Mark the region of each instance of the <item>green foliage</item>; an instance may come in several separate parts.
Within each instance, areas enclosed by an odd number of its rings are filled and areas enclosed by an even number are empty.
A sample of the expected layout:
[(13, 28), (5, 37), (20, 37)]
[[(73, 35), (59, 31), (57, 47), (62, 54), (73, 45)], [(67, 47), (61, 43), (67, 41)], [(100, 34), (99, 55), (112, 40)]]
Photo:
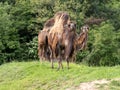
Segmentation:
[(35, 59), (39, 59), (37, 57), (38, 53), (37, 48), (38, 48), (38, 44), (37, 40), (38, 42), (38, 37), (34, 37), (32, 41), (31, 42), (27, 44), (28, 48), (28, 54), (29, 58)]
[(42, 30), (44, 22), (55, 15), (54, 14), (58, 11), (66, 11), (70, 14), (71, 20), (73, 20), (77, 22), (77, 32), (80, 32), (80, 28), (84, 23), (84, 21), (88, 18), (94, 17), (97, 18), (104, 18), (110, 22), (108, 23), (103, 23), (102, 25), (98, 26), (91, 26), (91, 30), (89, 34), (88, 43), (88, 47), (86, 51), (80, 52), (77, 55), (77, 61), (86, 61), (86, 58), (88, 58), (87, 60), (90, 65), (114, 65), (119, 64), (120, 56), (119, 57), (120, 49), (120, 7), (120, 2), (117, 0), (101, 1), (103, 0), (66, 0), (68, 1), (60, 0), (54, 0), (56, 1), (50, 0), (1, 0), (0, 3), (0, 58), (0, 64), (4, 62), (8, 62), (14, 60), (14, 59), (21, 60), (25, 59), (25, 60), (29, 59), (33, 59), (37, 58), (37, 40), (36, 36), (38, 35), (39, 30)]
[(91, 52), (87, 57), (88, 63), (91, 65), (104, 65), (104, 66), (106, 65), (111, 66), (115, 65), (120, 64), (120, 60), (118, 50), (119, 47), (118, 44), (120, 42), (116, 41), (116, 32), (114, 32), (114, 28), (109, 22), (107, 23), (102, 23), (99, 29), (98, 27), (94, 29), (97, 29), (93, 31), (93, 30), (91, 31), (94, 37), (93, 46), (91, 47), (93, 47)]
[(76, 62), (80, 63), (78, 62), (84, 62), (85, 57), (89, 54), (89, 51), (87, 50), (82, 50), (84, 51), (79, 51), (76, 56)]
[(10, 13), (11, 5), (8, 5), (8, 3), (0, 3), (0, 64), (4, 62), (6, 62), (10, 61), (15, 58), (15, 54), (14, 51), (18, 49), (20, 46), (19, 39), (17, 31), (14, 27), (13, 25), (13, 21), (11, 19), (11, 15), (8, 13)]

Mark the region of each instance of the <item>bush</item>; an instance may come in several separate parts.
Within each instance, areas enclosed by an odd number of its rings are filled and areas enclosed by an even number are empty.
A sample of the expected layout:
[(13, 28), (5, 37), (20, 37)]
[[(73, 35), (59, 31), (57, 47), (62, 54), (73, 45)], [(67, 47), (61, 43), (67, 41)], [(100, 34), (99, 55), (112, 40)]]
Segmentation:
[(86, 50), (84, 51), (79, 51), (76, 56), (76, 62), (78, 63), (83, 61), (86, 56), (87, 56), (89, 52)]
[(109, 23), (102, 23), (100, 27), (93, 31), (93, 30), (91, 31), (94, 37), (92, 50), (88, 56), (87, 57), (87, 61), (86, 61), (89, 65), (93, 65), (95, 66), (97, 65), (102, 66), (100, 65), (107, 66), (111, 66), (120, 64), (120, 60), (118, 50), (119, 46), (119, 42), (117, 41), (116, 40), (116, 32), (114, 32), (114, 29), (112, 25), (108, 22)]
[(32, 41), (29, 42), (31, 43), (27, 43), (28, 51), (28, 55), (30, 59), (38, 59), (38, 53), (37, 55), (38, 50), (37, 52), (38, 44), (38, 38), (36, 37), (34, 37)]

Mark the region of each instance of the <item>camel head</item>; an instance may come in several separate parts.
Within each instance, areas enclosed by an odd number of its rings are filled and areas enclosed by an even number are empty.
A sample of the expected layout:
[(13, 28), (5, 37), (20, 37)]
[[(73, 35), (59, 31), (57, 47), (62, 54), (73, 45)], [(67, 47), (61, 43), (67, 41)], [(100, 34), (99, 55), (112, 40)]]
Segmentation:
[(70, 30), (75, 31), (76, 29), (76, 23), (72, 21), (71, 20), (70, 24), (68, 24), (70, 28)]
[(87, 44), (88, 33), (89, 29), (90, 29), (88, 25), (85, 25), (81, 27), (81, 32), (79, 36), (78, 35), (75, 41), (75, 44), (76, 50), (82, 50), (86, 48)]
[(63, 25), (67, 24), (68, 20), (69, 22), (69, 17), (68, 13), (64, 12), (61, 17), (62, 22), (63, 20)]
[(84, 33), (89, 31), (90, 27), (87, 25), (85, 25), (81, 27), (82, 32), (84, 32)]
[(65, 27), (70, 28), (67, 30), (74, 31), (76, 30), (76, 22), (70, 21), (69, 23), (64, 26)]

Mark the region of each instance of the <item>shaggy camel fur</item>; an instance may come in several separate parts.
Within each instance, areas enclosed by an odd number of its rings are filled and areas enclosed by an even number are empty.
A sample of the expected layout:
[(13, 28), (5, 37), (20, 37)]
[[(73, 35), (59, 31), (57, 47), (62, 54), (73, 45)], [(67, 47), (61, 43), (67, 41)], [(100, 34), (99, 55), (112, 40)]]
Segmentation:
[(57, 47), (58, 42), (61, 38), (62, 40), (62, 35), (64, 31), (64, 27), (67, 23), (69, 20), (69, 15), (65, 12), (57, 12), (59, 13), (55, 14), (55, 21), (54, 25), (51, 29), (48, 36), (48, 42), (51, 54), (50, 57), (51, 57), (52, 67), (53, 69), (53, 59), (56, 59), (56, 53), (57, 55), (56, 50), (58, 50)]
[(44, 25), (43, 31), (45, 31), (49, 32), (50, 30), (53, 26), (55, 22), (55, 20), (56, 19), (52, 18), (48, 20), (47, 20)]
[(47, 31), (43, 31), (43, 30), (39, 32), (38, 37), (38, 52), (39, 60), (41, 57), (41, 60), (48, 58), (47, 54), (46, 50), (47, 51), (48, 44), (47, 40), (48, 32)]
[(51, 29), (48, 36), (48, 42), (51, 47), (52, 48), (56, 47), (56, 40), (53, 38), (55, 38), (55, 34), (59, 34), (59, 37), (60, 39), (64, 30), (64, 26), (67, 24), (69, 17), (69, 15), (65, 12), (59, 12), (55, 14), (54, 19), (55, 17), (55, 22), (53, 27)]
[[(74, 50), (74, 40), (76, 36), (76, 23), (74, 22), (70, 22), (67, 27), (66, 26), (64, 32), (62, 36), (62, 40), (60, 40), (58, 44), (60, 49), (59, 54), (60, 58), (62, 54), (62, 49), (64, 52), (64, 57), (67, 62), (67, 67), (69, 70), (69, 62), (70, 60), (69, 59), (73, 56)], [(60, 63), (61, 65), (62, 67), (62, 60), (61, 63), (60, 62), (59, 67), (60, 69)]]
[(49, 33), (50, 34), (52, 34), (52, 38), (54, 38), (54, 36), (57, 32), (58, 33), (61, 35), (63, 33), (64, 27), (68, 22), (69, 20), (69, 15), (65, 12), (59, 12), (55, 14), (55, 21), (54, 25), (51, 29)]
[(61, 33), (61, 38), (59, 38), (59, 34), (57, 33), (55, 33), (55, 35), (54, 39), (56, 43), (55, 44), (54, 49), (53, 47), (49, 47), (51, 48), (51, 54), (52, 52), (51, 56), (52, 54), (51, 58), (52, 57), (51, 61), (52, 65), (52, 69), (54, 67), (53, 64), (53, 59), (56, 59), (58, 56), (58, 66), (59, 64), (58, 69), (59, 70), (61, 66), (63, 69), (62, 61), (62, 51), (64, 51), (65, 56), (64, 54), (65, 59), (67, 62), (67, 66), (69, 69), (69, 60), (68, 60), (70, 56), (72, 56), (74, 49), (73, 51), (74, 47), (74, 44), (73, 44), (75, 36), (75, 34), (76, 24), (72, 22), (69, 23), (69, 24), (65, 26), (62, 35)]
[[(61, 17), (62, 14), (63, 14), (63, 12), (58, 12), (55, 14), (54, 17), (48, 20), (45, 22), (43, 30), (39, 32), (39, 34), (38, 34), (38, 56), (39, 56), (39, 58), (41, 58), (41, 61), (42, 59), (48, 59), (49, 56), (48, 54), (49, 54), (49, 49), (48, 49), (48, 34), (53, 26), (55, 22), (55, 21), (57, 22), (57, 18), (59, 20), (60, 17)], [(46, 51), (48, 51), (46, 52)], [(65, 13), (65, 12), (64, 12)], [(48, 53), (48, 54), (47, 54)]]
[(63, 56), (67, 62), (67, 66), (69, 69), (69, 58), (74, 54), (76, 50), (81, 50), (85, 48), (87, 43), (87, 36), (89, 35), (87, 35), (89, 28), (88, 26), (83, 26), (81, 29), (82, 31), (78, 37), (75, 30), (76, 30), (76, 24), (74, 22), (70, 22), (70, 20), (69, 15), (65, 12), (59, 12), (55, 14), (54, 17), (47, 21), (44, 25), (44, 26), (43, 30), (39, 33), (38, 38), (38, 53), (40, 57), (45, 57), (49, 56), (49, 55), (47, 55), (45, 51), (51, 50), (50, 51), (50, 56), (51, 61), (52, 65), (52, 69), (54, 67), (53, 65), (53, 61), (54, 59), (58, 59), (58, 65), (59, 63), (58, 70), (59, 70), (61, 66), (63, 69), (62, 60), (62, 50), (64, 55), (65, 56)]
[(41, 60), (45, 59), (49, 59), (49, 54), (48, 56), (49, 51), (48, 46), (48, 34), (51, 28), (54, 24), (55, 20), (54, 22), (54, 18), (52, 18), (50, 19), (45, 22), (43, 30), (39, 31), (38, 38), (38, 55), (40, 59), (41, 57)]

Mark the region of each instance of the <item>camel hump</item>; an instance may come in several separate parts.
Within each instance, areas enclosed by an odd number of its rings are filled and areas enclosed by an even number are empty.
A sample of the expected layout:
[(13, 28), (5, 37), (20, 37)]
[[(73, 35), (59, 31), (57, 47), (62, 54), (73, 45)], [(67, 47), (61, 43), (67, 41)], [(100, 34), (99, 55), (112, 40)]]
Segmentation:
[(54, 18), (51, 18), (47, 20), (44, 25), (45, 28), (48, 28), (53, 26), (55, 22)]

